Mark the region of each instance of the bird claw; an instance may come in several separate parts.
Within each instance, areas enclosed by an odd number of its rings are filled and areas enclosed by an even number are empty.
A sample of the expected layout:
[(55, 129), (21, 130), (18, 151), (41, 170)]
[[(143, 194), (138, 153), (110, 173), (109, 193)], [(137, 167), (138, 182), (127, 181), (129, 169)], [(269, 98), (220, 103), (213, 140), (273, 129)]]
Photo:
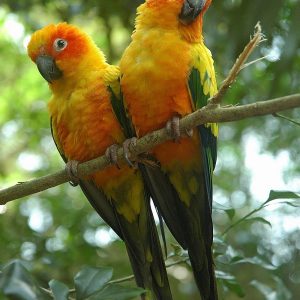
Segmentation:
[(74, 187), (78, 185), (80, 181), (79, 177), (78, 176), (78, 168), (79, 162), (75, 160), (71, 160), (66, 163), (65, 169), (70, 179), (69, 184)]
[(192, 137), (193, 135), (193, 128), (188, 130), (187, 128), (185, 131), (185, 132), (188, 137)]
[(170, 135), (175, 142), (178, 142), (181, 135), (180, 131), (180, 127), (179, 123), (180, 119), (179, 116), (174, 116), (167, 122), (166, 127), (167, 133)]
[(124, 157), (126, 161), (129, 166), (135, 169), (137, 169), (137, 162), (132, 162), (130, 159), (130, 148), (134, 148), (136, 146), (137, 142), (137, 138), (135, 137), (131, 138), (130, 138), (124, 141), (123, 146)]
[(111, 164), (116, 166), (119, 170), (120, 168), (118, 164), (117, 152), (119, 148), (119, 145), (115, 144), (113, 144), (106, 149), (105, 154), (105, 155)]

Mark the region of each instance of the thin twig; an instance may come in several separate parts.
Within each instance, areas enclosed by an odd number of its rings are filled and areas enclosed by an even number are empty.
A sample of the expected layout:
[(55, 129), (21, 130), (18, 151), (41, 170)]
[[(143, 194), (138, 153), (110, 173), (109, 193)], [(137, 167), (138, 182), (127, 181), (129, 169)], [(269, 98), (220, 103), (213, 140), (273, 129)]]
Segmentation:
[(261, 27), (259, 23), (255, 26), (255, 31), (254, 35), (249, 42), (240, 55), (237, 59), (234, 65), (230, 71), (228, 75), (221, 85), (218, 92), (215, 96), (211, 98), (209, 104), (214, 105), (219, 105), (224, 96), (231, 85), (233, 84), (237, 77), (240, 71), (245, 67), (245, 63), (250, 55), (258, 45), (260, 42), (264, 41), (264, 37), (262, 33)]
[(250, 63), (245, 63), (241, 68), (241, 70), (248, 67), (253, 64), (257, 64), (256, 63), (266, 59), (271, 55), (267, 55), (265, 56), (264, 56), (249, 62)]
[[(112, 284), (121, 283), (128, 281), (130, 281), (134, 279), (134, 275), (130, 275), (128, 276), (114, 280), (109, 281), (108, 284)], [(183, 263), (187, 262), (189, 259), (189, 257), (186, 257), (186, 258), (179, 260), (176, 261), (165, 265), (166, 267), (167, 268)]]
[[(180, 120), (180, 130), (183, 135), (189, 130), (201, 124), (210, 123), (228, 122), (241, 120), (246, 118), (271, 114), (290, 109), (300, 107), (300, 93), (292, 95), (265, 101), (258, 102), (246, 105), (229, 107), (207, 106), (191, 114), (186, 116)], [(70, 179), (64, 169), (53, 174), (44, 176), (40, 178), (21, 183), (5, 189), (0, 190), (0, 205), (4, 205), (10, 201), (42, 191), (69, 181)], [(173, 138), (168, 135), (167, 130), (164, 128), (153, 132), (137, 140), (137, 143), (134, 149), (130, 149), (130, 153), (131, 157), (135, 157), (139, 154), (150, 151), (154, 147)], [(78, 174), (80, 178), (84, 178), (89, 175), (110, 165), (105, 155), (100, 157), (78, 165)], [(122, 146), (118, 151), (118, 161), (124, 161)]]
[(247, 214), (243, 217), (239, 219), (235, 222), (227, 227), (221, 234), (221, 236), (223, 236), (227, 234), (230, 230), (238, 225), (249, 218), (251, 216), (262, 209), (264, 206), (265, 205), (261, 205), (261, 206), (256, 209), (255, 209)]
[(114, 284), (121, 283), (133, 280), (134, 279), (134, 275), (131, 275), (121, 278), (109, 281), (108, 284)]
[[(56, 299), (54, 296), (52, 291), (42, 287), (39, 288), (42, 290), (50, 296), (51, 298)], [(68, 296), (68, 300), (74, 300), (76, 299), (70, 296)], [(69, 292), (70, 294), (72, 290), (69, 290)], [(75, 288), (74, 291), (75, 293)]]
[(168, 268), (182, 263), (186, 263), (189, 259), (189, 257), (187, 257), (185, 258), (180, 260), (167, 264), (166, 263), (166, 268)]
[(275, 117), (278, 117), (282, 119), (286, 120), (296, 125), (300, 126), (300, 122), (294, 120), (290, 118), (283, 115), (277, 113), (273, 113), (274, 118)]

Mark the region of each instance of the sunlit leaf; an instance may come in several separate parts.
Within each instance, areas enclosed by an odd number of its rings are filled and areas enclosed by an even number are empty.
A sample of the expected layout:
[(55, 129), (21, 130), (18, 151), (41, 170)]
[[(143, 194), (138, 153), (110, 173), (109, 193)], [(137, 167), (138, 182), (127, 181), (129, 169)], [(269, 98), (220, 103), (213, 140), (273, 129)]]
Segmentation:
[(180, 245), (175, 243), (172, 243), (170, 244), (173, 250), (170, 256), (168, 257), (177, 256), (182, 257), (186, 257), (187, 255), (187, 251), (184, 250)]
[(220, 282), (231, 292), (235, 294), (240, 297), (244, 297), (245, 295), (245, 293), (242, 288), (233, 275), (223, 272), (217, 271), (216, 274), (216, 276), (219, 282)]
[(261, 223), (262, 223), (271, 227), (272, 227), (272, 224), (264, 218), (262, 217), (255, 217), (251, 218), (248, 218), (243, 221), (254, 223), (258, 222)]
[(264, 261), (260, 258), (256, 256), (254, 257), (247, 257), (247, 258), (239, 256), (237, 256), (231, 259), (230, 264), (241, 264), (248, 263), (262, 267), (269, 270), (274, 270), (277, 268), (271, 264)]
[(213, 242), (213, 247), (214, 255), (215, 257), (221, 255), (225, 253), (228, 247), (228, 245), (220, 238), (215, 236)]
[(75, 286), (77, 298), (79, 300), (84, 299), (101, 290), (108, 281), (112, 278), (113, 270), (112, 268), (102, 268), (84, 267), (74, 278)]
[(217, 279), (228, 280), (235, 280), (235, 277), (231, 274), (218, 270), (215, 273)]
[(288, 288), (284, 283), (282, 279), (277, 276), (273, 276), (274, 281), (275, 279), (276, 284), (276, 288), (278, 299), (283, 299), (287, 300), (292, 299), (292, 295), (289, 289)]
[(225, 206), (217, 202), (214, 202), (213, 205), (213, 209), (224, 211), (226, 213), (230, 220), (232, 220), (235, 215), (235, 209)]
[(249, 283), (262, 293), (266, 298), (267, 299), (277, 299), (273, 297), (277, 296), (276, 295), (276, 292), (271, 288), (267, 285), (260, 282), (256, 280), (254, 280)]
[(274, 200), (281, 199), (300, 199), (300, 195), (290, 191), (279, 191), (271, 190), (269, 194), (269, 196), (266, 202), (266, 203), (270, 202)]

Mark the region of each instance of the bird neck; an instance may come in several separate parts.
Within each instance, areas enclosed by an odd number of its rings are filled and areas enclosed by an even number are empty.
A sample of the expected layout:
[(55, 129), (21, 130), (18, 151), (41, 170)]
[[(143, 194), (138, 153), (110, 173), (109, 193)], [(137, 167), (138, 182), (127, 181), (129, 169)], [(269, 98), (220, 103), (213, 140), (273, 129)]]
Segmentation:
[(188, 25), (185, 25), (181, 23), (179, 25), (179, 30), (183, 38), (189, 42), (194, 43), (202, 42), (203, 40), (202, 32), (203, 20), (203, 14), (201, 13), (195, 21)]

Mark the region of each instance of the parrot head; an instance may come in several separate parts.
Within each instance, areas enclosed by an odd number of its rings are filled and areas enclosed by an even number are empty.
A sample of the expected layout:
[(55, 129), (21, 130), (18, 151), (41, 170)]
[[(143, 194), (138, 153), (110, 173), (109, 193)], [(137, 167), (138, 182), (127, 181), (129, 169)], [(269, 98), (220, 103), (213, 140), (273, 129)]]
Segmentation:
[[(40, 73), (50, 84), (63, 77), (67, 77), (77, 72), (79, 65), (85, 62), (87, 57), (91, 58), (88, 54), (98, 53), (98, 58), (100, 51), (93, 42), (90, 37), (83, 32), (78, 28), (76, 26), (65, 23), (59, 23), (56, 25), (51, 24), (35, 32), (31, 38), (27, 48), (29, 56), (37, 66)], [(102, 59), (104, 62), (104, 57), (102, 54)]]
[(186, 25), (190, 24), (196, 20), (198, 16), (203, 15), (210, 5), (213, 0), (146, 0), (147, 6), (152, 9), (157, 9), (160, 13), (163, 18), (164, 11), (171, 12), (175, 13), (178, 19), (182, 24)]
[(138, 8), (138, 16), (136, 20), (136, 27), (137, 29), (145, 27), (153, 28), (154, 27), (169, 28), (180, 31), (181, 35), (187, 40), (191, 42), (196, 42), (202, 39), (202, 30), (203, 16), (204, 14), (211, 4), (212, 0), (145, 0), (147, 1)]
[(179, 16), (179, 18), (180, 22), (186, 25), (190, 24), (195, 21), (200, 14), (205, 12), (211, 3), (212, 0), (184, 0), (182, 4), (181, 10)]

